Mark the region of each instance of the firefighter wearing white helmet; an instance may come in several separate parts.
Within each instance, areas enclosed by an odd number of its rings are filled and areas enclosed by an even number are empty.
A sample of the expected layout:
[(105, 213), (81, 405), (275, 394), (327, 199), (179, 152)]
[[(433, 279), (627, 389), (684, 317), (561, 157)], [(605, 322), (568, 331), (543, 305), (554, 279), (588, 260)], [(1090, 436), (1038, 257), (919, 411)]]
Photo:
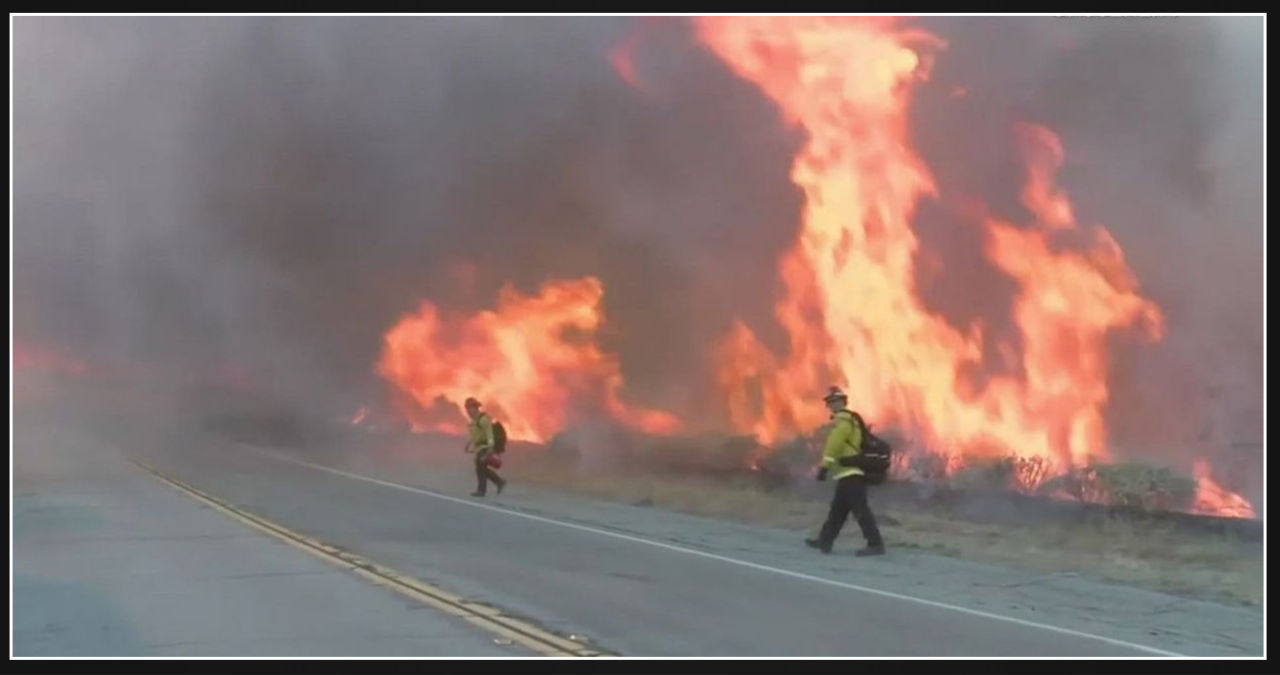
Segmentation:
[(863, 470), (847, 460), (860, 454), (863, 441), (863, 430), (854, 413), (848, 409), (848, 398), (840, 388), (833, 386), (823, 400), (830, 411), (833, 423), (825, 445), (817, 478), (820, 482), (832, 476), (837, 482), (827, 518), (817, 538), (806, 539), (806, 545), (829, 554), (834, 542), (851, 512), (859, 525), (867, 545), (855, 552), (857, 556), (879, 555), (885, 553), (884, 544), (875, 519), (867, 501), (867, 480)]

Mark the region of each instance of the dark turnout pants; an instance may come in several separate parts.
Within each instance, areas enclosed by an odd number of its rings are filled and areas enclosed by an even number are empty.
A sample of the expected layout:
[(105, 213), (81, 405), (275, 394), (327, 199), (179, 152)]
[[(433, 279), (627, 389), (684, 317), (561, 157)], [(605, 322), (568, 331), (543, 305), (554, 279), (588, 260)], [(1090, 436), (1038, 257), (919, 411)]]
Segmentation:
[(497, 473), (497, 472), (484, 461), (488, 455), (478, 454), (475, 463), (475, 467), (478, 484), (477, 492), (481, 494), (486, 493), (488, 481), (492, 481), (499, 486), (503, 485), (504, 481)]
[(838, 480), (828, 516), (819, 536), (819, 542), (826, 547), (831, 546), (843, 527), (850, 512), (854, 516), (868, 545), (873, 547), (882, 546), (883, 542), (874, 517), (867, 502), (867, 483), (863, 475), (851, 475)]

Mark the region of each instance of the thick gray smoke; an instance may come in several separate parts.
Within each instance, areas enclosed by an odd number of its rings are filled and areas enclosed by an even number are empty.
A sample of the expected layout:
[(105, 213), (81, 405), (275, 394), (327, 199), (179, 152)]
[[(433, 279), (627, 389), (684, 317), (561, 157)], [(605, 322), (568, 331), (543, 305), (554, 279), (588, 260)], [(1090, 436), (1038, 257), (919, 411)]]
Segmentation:
[[(710, 419), (720, 414), (707, 371), (709, 348), (736, 315), (745, 318), (772, 346), (786, 348), (771, 311), (778, 289), (775, 259), (795, 238), (801, 200), (787, 173), (801, 136), (783, 126), (773, 105), (699, 46), (685, 20), (408, 18), (24, 18), (14, 19), (14, 329), (17, 340), (180, 371), (237, 367), (265, 385), (309, 404), (352, 410), (382, 388), (372, 370), (384, 331), (423, 298), (455, 309), (489, 308), (504, 281), (530, 293), (545, 279), (598, 275), (605, 285), (609, 348), (620, 354), (631, 400)], [(1011, 131), (1018, 121), (1043, 122), (1061, 134), (1068, 158), (1060, 177), (1083, 222), (1105, 224), (1120, 242), (1145, 291), (1167, 312), (1168, 338), (1155, 348), (1117, 339), (1110, 418), (1117, 449), (1131, 455), (1193, 457), (1237, 447), (1247, 475), (1260, 476), (1262, 359), (1262, 19), (1124, 19), (929, 18), (913, 20), (950, 42), (912, 109), (914, 141), (943, 188), (942, 199), (919, 213), (922, 249), (945, 252), (940, 274), (921, 281), (925, 300), (959, 325), (983, 316), (994, 330), (1006, 330), (1010, 283), (982, 262), (980, 235), (946, 208), (950, 198), (978, 196), (998, 214), (1019, 221), (1022, 165)], [(628, 86), (609, 63), (609, 52), (630, 37), (640, 90)], [(1261, 486), (1224, 474), (1258, 501)]]
[[(630, 394), (640, 401), (694, 411), (708, 401), (705, 350), (737, 312), (769, 317), (776, 254), (794, 237), (800, 196), (786, 178), (795, 138), (777, 130), (771, 107), (687, 38), (670, 40), (685, 74), (665, 102), (645, 98), (620, 80), (606, 56), (632, 26), (620, 20), (419, 18), (71, 19), (25, 18), (15, 24), (15, 278), (18, 339), (186, 367), (230, 363), (279, 388), (331, 397), (351, 410), (379, 386), (371, 371), (385, 330), (424, 298), (459, 310), (491, 307), (501, 283), (532, 293), (544, 279), (597, 275), (605, 282), (609, 345), (624, 361)], [(680, 37), (687, 27), (676, 23), (665, 30)]]

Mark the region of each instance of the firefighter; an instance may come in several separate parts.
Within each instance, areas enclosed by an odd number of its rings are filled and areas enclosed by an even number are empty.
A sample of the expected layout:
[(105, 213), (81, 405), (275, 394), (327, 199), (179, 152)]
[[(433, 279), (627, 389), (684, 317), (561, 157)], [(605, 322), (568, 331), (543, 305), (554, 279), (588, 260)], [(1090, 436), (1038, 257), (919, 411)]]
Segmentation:
[(476, 455), (475, 462), (475, 470), (478, 483), (477, 490), (471, 495), (478, 498), (486, 495), (488, 481), (493, 481), (500, 495), (507, 482), (497, 474), (492, 465), (497, 463), (496, 451), (500, 451), (496, 443), (493, 420), (488, 413), (482, 411), (480, 402), (474, 398), (468, 398), (465, 402), (464, 406), (470, 420), (468, 428), (469, 439), (464, 451), (469, 453), (474, 451)]
[(833, 423), (827, 438), (816, 480), (823, 481), (830, 477), (837, 481), (828, 516), (817, 538), (806, 539), (806, 545), (829, 554), (834, 542), (851, 512), (859, 525), (867, 545), (855, 552), (857, 556), (882, 555), (885, 549), (875, 518), (868, 505), (866, 477), (862, 469), (840, 460), (857, 456), (861, 451), (863, 431), (848, 408), (848, 397), (837, 387), (832, 387), (823, 400), (830, 411)]

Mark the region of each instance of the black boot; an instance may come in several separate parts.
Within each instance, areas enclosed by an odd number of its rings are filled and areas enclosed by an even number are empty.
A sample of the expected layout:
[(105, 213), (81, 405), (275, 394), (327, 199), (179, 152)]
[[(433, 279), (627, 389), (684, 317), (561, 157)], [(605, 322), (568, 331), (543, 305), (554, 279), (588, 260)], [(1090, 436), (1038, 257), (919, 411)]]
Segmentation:
[(878, 544), (876, 545), (869, 545), (856, 551), (855, 555), (859, 557), (876, 556), (885, 554), (885, 548), (883, 544)]
[(817, 549), (825, 554), (829, 554), (831, 552), (832, 548), (830, 544), (824, 544), (818, 539), (815, 538), (805, 539), (806, 546)]

